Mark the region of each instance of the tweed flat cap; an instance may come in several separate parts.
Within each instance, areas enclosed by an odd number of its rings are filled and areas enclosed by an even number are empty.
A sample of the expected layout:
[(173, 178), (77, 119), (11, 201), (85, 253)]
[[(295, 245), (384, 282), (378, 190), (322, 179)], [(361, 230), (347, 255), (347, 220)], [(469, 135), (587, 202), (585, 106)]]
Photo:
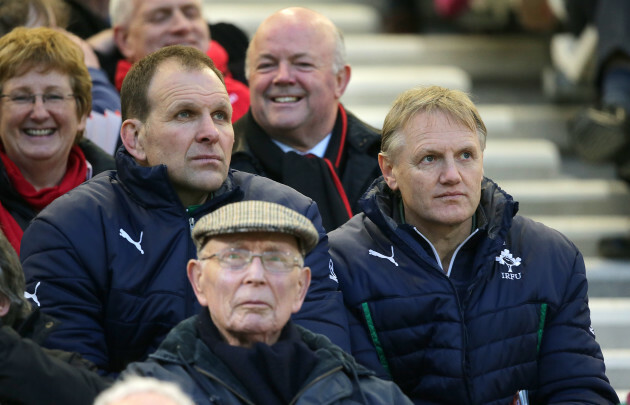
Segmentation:
[(317, 244), (319, 240), (319, 234), (310, 220), (296, 211), (279, 204), (266, 201), (249, 200), (226, 205), (202, 217), (193, 228), (192, 236), (198, 250), (202, 248), (201, 244), (211, 236), (240, 233), (255, 232), (262, 232), (283, 233), (295, 236), (300, 243), (301, 248), (305, 254), (311, 251)]

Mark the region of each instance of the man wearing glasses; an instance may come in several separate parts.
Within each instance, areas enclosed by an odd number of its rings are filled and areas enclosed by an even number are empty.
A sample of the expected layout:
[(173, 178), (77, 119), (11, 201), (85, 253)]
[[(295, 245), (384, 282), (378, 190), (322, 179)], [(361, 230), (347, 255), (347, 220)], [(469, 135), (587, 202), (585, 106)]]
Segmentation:
[(192, 232), (199, 258), (188, 261), (187, 273), (197, 298), (202, 307), (198, 315), (182, 322), (172, 330), (158, 350), (147, 362), (131, 364), (126, 373), (146, 375), (178, 383), (193, 399), (196, 404), (233, 403), (282, 404), (293, 403), (412, 404), (394, 383), (376, 379), (373, 372), (357, 364), (352, 357), (323, 337), (293, 324), (290, 315), (299, 311), (310, 283), (311, 271), (304, 264), (304, 256), (318, 244), (319, 235), (309, 219), (291, 209), (275, 203), (251, 200), (227, 205), (201, 218)]

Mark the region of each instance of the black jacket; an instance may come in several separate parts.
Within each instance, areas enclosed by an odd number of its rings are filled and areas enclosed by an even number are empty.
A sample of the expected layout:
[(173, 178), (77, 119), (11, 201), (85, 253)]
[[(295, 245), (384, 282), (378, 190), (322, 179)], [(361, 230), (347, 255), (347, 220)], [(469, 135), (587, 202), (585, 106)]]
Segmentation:
[[(338, 115), (324, 159), (304, 157), (293, 153), (285, 153), (278, 147), (255, 121), (250, 111), (234, 124), (235, 140), (232, 155), (231, 168), (264, 176), (289, 186), (312, 198), (318, 204), (325, 230), (330, 231), (345, 223), (354, 214), (360, 212), (358, 201), (372, 181), (381, 174), (377, 158), (380, 147), (380, 132), (362, 121), (339, 105)], [(346, 197), (348, 206), (343, 202)], [(337, 179), (342, 187), (338, 187)]]
[(7, 326), (0, 328), (0, 403), (4, 405), (11, 404), (36, 405), (46, 404), (81, 405), (91, 405), (98, 394), (110, 385), (110, 381), (95, 373), (96, 367), (76, 353), (41, 348), (39, 345), (58, 324), (54, 319), (35, 310), (30, 316), (19, 324), (15, 330)]

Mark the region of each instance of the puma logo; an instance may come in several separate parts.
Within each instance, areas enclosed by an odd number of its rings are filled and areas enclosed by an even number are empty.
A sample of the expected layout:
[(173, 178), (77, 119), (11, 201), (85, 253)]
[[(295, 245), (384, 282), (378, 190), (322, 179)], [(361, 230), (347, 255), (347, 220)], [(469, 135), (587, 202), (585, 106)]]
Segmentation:
[(37, 282), (34, 292), (32, 294), (26, 291), (24, 293), (24, 297), (27, 299), (32, 299), (37, 305), (39, 307), (41, 306), (36, 294), (37, 294), (37, 290), (41, 283), (42, 282)]
[(386, 256), (382, 254), (370, 249), (368, 253), (373, 256), (388, 260), (394, 264), (395, 266), (399, 266), (397, 262), (394, 259), (394, 249), (392, 244), (391, 249), (391, 256)]
[(121, 227), (119, 235), (124, 238), (132, 244), (139, 250), (141, 254), (144, 254), (144, 252), (142, 248), (141, 249), (141, 245), (143, 234), (143, 232), (140, 233), (140, 238), (137, 242), (131, 239), (131, 238)]

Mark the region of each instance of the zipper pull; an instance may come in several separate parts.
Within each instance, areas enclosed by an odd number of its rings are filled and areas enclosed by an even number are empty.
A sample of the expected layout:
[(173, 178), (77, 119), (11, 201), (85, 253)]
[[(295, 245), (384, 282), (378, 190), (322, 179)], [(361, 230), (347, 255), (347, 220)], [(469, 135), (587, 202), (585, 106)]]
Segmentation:
[(189, 217), (189, 222), (191, 234), (195, 224), (195, 221), (193, 217)]

